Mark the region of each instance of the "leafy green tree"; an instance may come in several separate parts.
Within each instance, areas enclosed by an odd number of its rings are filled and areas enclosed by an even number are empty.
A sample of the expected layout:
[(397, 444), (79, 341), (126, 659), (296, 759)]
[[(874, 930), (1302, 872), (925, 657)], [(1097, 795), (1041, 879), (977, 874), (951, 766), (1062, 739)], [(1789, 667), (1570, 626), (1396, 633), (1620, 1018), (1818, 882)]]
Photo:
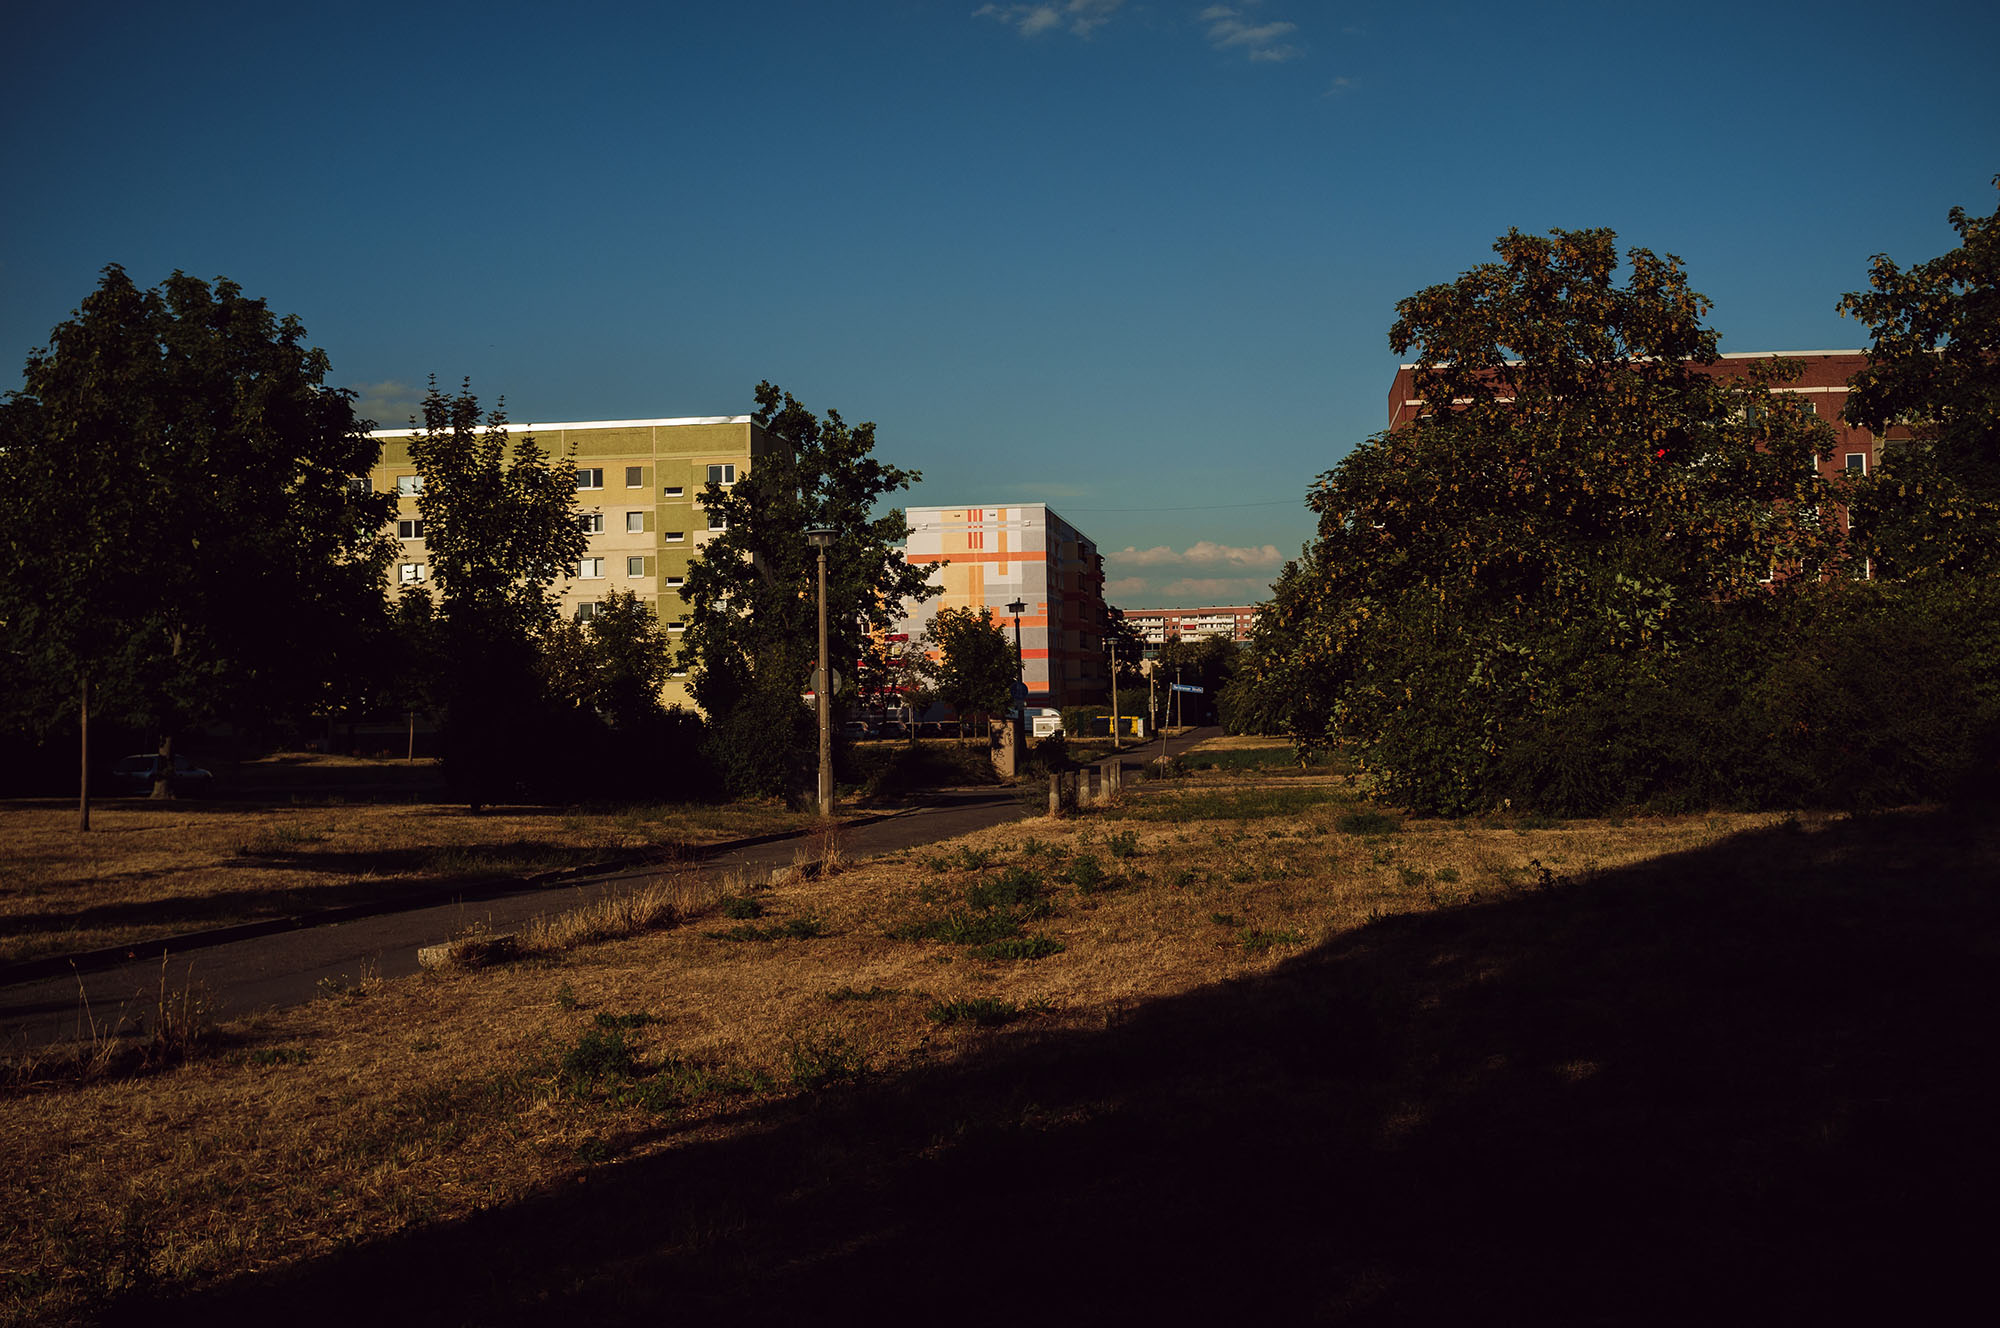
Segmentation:
[[(538, 643), (557, 617), (558, 583), (581, 556), (587, 544), (577, 518), (574, 469), (547, 452), (530, 434), (509, 430), (503, 405), (483, 413), (468, 381), (455, 396), (442, 393), (433, 378), (424, 401), (422, 427), (410, 440), (411, 461), (423, 479), (416, 506), (422, 516), (436, 591), (436, 651), (442, 674), (434, 688), (445, 709), (443, 736), (446, 776), (475, 810), (520, 788), (550, 766), (549, 697), (538, 658)], [(431, 592), (419, 586), (402, 593), (428, 600)], [(420, 607), (406, 616), (422, 619)]]
[(1250, 681), (1306, 747), (1348, 738), (1384, 791), (1417, 807), (1458, 812), (1537, 791), (1502, 787), (1503, 756), (1517, 740), (1584, 699), (1656, 675), (1661, 661), (1700, 643), (1723, 606), (1813, 584), (1843, 553), (1834, 507), (1842, 493), (1815, 470), (1832, 434), (1815, 415), (1775, 405), (1769, 389), (1797, 372), (1782, 360), (1744, 366), (1740, 376), (1716, 372), (1716, 334), (1700, 322), (1709, 302), (1688, 288), (1678, 260), (1632, 248), (1624, 285), (1611, 231), (1556, 231), (1544, 239), (1511, 231), (1494, 245), (1501, 259), (1399, 302), (1391, 348), (1415, 357), (1416, 394), (1426, 403), (1412, 424), (1370, 438), (1319, 480), (1310, 501), (1320, 515), (1319, 539), (1305, 560), (1287, 569), (1256, 640)]
[(581, 622), (557, 618), (546, 630), (543, 641), (544, 666), (553, 692), (574, 707), (598, 714), (616, 730), (634, 730), (664, 715), (666, 708), (660, 698), (671, 668), (672, 650), (668, 635), (650, 606), (629, 591), (614, 591), (598, 604), (595, 615)]
[[(24, 389), (9, 395), (0, 419), (0, 541), (0, 623), (42, 680), (46, 727), (74, 714), (113, 715), (158, 734), (161, 770), (171, 772), (176, 734), (225, 717), (238, 725), (337, 709), (353, 692), (361, 643), (379, 635), (390, 501), (353, 488), (380, 454), (346, 391), (326, 386), (329, 363), (294, 316), (280, 318), (225, 278), (210, 284), (176, 271), (159, 289), (140, 291), (120, 267), (110, 265), (96, 289), (26, 362)], [(172, 796), (171, 773), (162, 773), (153, 795)], [(81, 820), (88, 824), (87, 782)]]
[(693, 665), (693, 694), (712, 721), (716, 754), (735, 792), (767, 796), (803, 788), (816, 736), (801, 694), (817, 661), (816, 550), (806, 542), (806, 530), (825, 527), (835, 533), (827, 554), (827, 614), (830, 661), (857, 659), (864, 631), (886, 631), (906, 600), (932, 596), (927, 568), (910, 567), (901, 551), (909, 529), (900, 509), (875, 515), (879, 501), (910, 486), (919, 476), (876, 459), (874, 424), (848, 425), (835, 410), (820, 418), (768, 381), (757, 388), (755, 419), (773, 441), (731, 488), (712, 481), (704, 489), (703, 506), (719, 530), (689, 565), (683, 592), (691, 613), (682, 648)]
[(942, 608), (935, 614), (925, 632), (926, 643), (937, 655), (933, 684), (937, 696), (957, 711), (961, 740), (967, 715), (986, 717), (1011, 709), (1013, 688), (1020, 679), (1021, 662), (1005, 627), (995, 619), (990, 608)]
[(1880, 573), (1893, 578), (1991, 570), (2000, 563), (2000, 207), (1987, 217), (1971, 217), (1955, 206), (1948, 217), (1962, 244), (1939, 257), (1904, 270), (1885, 254), (1873, 257), (1869, 291), (1844, 295), (1839, 308), (1869, 325), (1873, 338), (1867, 365), (1853, 380), (1844, 413), (1849, 422), (1884, 436), (1895, 426), (1912, 437), (1887, 444), (1875, 475), (1860, 484), (1852, 506), (1857, 534)]

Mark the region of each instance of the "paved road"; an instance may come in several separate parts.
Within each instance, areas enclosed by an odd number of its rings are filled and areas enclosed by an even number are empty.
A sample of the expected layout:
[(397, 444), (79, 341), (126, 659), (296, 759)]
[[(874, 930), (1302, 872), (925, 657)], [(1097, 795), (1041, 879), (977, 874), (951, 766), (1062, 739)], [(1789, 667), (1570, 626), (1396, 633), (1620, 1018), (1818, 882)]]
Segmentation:
[[(171, 992), (193, 980), (201, 985), (214, 1018), (230, 1018), (313, 1000), (330, 984), (350, 986), (365, 976), (391, 978), (418, 972), (417, 949), (455, 936), (476, 921), (500, 932), (664, 874), (652, 868), (604, 875), (498, 897), (424, 907), (216, 945), (175, 956), (136, 961), (91, 974), (25, 983), (0, 989), (0, 1050), (42, 1045), (85, 1037), (84, 997), (99, 1024), (120, 1018), (149, 1021), (163, 983)], [(1029, 815), (1033, 810), (1011, 789), (980, 789), (941, 794), (934, 803), (846, 831), (843, 847), (853, 857), (869, 857), (931, 843)], [(708, 873), (741, 872), (753, 882), (794, 861), (800, 842), (794, 837), (725, 853), (703, 862), (697, 870)], [(1167, 741), (1174, 754), (1219, 731), (1208, 727)], [(1144, 749), (1147, 757), (1160, 750), (1156, 742)], [(1128, 755), (1127, 768), (1140, 763)]]

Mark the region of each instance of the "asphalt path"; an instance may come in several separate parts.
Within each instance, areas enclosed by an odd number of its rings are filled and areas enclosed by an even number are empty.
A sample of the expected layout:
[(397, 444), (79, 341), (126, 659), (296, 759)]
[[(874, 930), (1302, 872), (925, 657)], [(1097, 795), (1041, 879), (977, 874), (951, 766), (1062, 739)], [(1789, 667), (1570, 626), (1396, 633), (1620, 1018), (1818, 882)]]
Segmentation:
[[(93, 1021), (100, 1029), (122, 1023), (128, 1032), (150, 1027), (162, 994), (198, 987), (210, 1018), (227, 1019), (303, 1003), (373, 978), (395, 978), (420, 971), (417, 949), (449, 939), (478, 923), (497, 933), (684, 870), (764, 881), (772, 870), (794, 864), (805, 835), (725, 851), (688, 868), (651, 867), (610, 873), (473, 901), (463, 900), (335, 922), (137, 960), (95, 972), (0, 987), (0, 1049), (22, 1049), (90, 1038)], [(841, 847), (850, 857), (867, 858), (936, 842), (1035, 814), (1014, 788), (948, 790), (926, 804), (843, 831)], [(1204, 727), (1166, 740), (1168, 754), (1177, 754), (1220, 730)], [(1129, 770), (1158, 755), (1160, 743), (1132, 749), (1123, 760)]]

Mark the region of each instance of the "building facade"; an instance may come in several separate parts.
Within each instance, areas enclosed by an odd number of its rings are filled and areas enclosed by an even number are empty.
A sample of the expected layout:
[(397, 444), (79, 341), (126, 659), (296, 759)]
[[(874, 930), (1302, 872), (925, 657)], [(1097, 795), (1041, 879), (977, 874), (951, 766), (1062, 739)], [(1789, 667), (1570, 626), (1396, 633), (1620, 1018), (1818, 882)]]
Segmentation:
[(1171, 640), (1192, 640), (1219, 635), (1237, 643), (1249, 641), (1259, 607), (1252, 605), (1237, 605), (1176, 609), (1137, 609), (1124, 611), (1124, 620), (1144, 642), (1149, 652), (1157, 650)]
[[(1773, 394), (1795, 401), (1801, 408), (1810, 408), (1835, 429), (1837, 441), (1830, 456), (1821, 459), (1820, 471), (1830, 476), (1844, 470), (1866, 474), (1872, 472), (1879, 460), (1883, 438), (1848, 425), (1841, 416), (1849, 390), (1849, 379), (1866, 364), (1866, 352), (1857, 349), (1780, 352), (1744, 352), (1724, 354), (1715, 365), (1703, 366), (1704, 372), (1720, 376), (1741, 375), (1751, 362), (1782, 358), (1801, 362), (1804, 370), (1796, 380), (1773, 389)], [(1424, 404), (1414, 391), (1415, 366), (1405, 364), (1397, 372), (1389, 394), (1389, 425), (1392, 430), (1414, 421)]]
[[(578, 516), (589, 540), (584, 557), (561, 586), (563, 614), (585, 620), (611, 591), (628, 590), (653, 609), (676, 643), (686, 624), (687, 610), (681, 594), (689, 560), (720, 528), (701, 506), (701, 496), (710, 478), (731, 487), (778, 442), (748, 415), (509, 426), (510, 435), (532, 435), (546, 451), (576, 472)], [(417, 500), (422, 481), (410, 459), (409, 441), (416, 429), (376, 430), (383, 454), (368, 478), (373, 490), (399, 494), (396, 531), (401, 551), (389, 574), (392, 585), (423, 584), (431, 573)], [(677, 660), (663, 700), (692, 707), (685, 663)]]
[(920, 604), (906, 601), (898, 631), (917, 636), (940, 608), (989, 610), (1010, 633), (1015, 619), (1005, 606), (1017, 600), (1026, 606), (1019, 619), (1025, 680), (1030, 707), (1056, 707), (1101, 703), (1108, 697), (1102, 559), (1094, 543), (1043, 503), (984, 507), (911, 507), (905, 513), (911, 530), (904, 554), (911, 565), (932, 564), (931, 580), (943, 593)]

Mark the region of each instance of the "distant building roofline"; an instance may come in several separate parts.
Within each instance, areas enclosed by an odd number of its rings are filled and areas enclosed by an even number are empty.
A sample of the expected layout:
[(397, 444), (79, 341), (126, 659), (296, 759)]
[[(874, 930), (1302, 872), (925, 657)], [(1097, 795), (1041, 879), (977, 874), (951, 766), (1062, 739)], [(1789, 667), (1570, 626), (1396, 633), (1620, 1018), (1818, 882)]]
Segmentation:
[[(745, 415), (569, 422), (509, 422), (503, 427), (509, 432), (530, 433), (561, 430), (602, 429), (737, 424), (750, 423), (753, 417)], [(373, 429), (368, 436), (376, 438), (410, 437), (423, 434), (426, 430), (419, 428)]]

